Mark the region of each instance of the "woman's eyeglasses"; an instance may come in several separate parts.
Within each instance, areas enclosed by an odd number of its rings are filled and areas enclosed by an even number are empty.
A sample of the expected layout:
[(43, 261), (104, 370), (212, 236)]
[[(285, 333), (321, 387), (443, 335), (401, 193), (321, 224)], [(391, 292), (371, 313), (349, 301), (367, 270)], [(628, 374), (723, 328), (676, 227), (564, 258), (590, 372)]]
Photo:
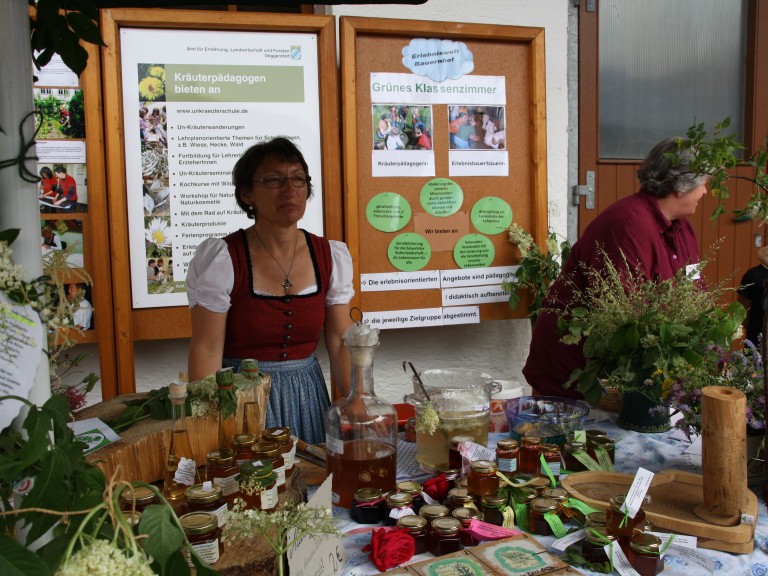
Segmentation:
[(296, 176), (286, 177), (271, 176), (264, 178), (254, 178), (253, 182), (261, 184), (269, 188), (281, 188), (289, 179), (295, 187), (300, 188), (307, 186), (307, 184), (311, 182), (311, 177), (307, 175), (294, 175)]

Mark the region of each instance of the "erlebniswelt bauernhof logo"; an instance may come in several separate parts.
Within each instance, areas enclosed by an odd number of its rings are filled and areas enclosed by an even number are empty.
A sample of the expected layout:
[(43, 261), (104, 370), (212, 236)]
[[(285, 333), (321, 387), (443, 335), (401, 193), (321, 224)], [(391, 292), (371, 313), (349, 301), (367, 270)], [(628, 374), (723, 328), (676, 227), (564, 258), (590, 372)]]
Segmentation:
[(301, 60), (302, 55), (301, 52), (301, 46), (299, 45), (293, 45), (290, 47), (291, 59), (296, 60)]
[(109, 444), (109, 441), (102, 432), (96, 429), (95, 429), (81, 433), (76, 436), (77, 440), (86, 443), (87, 446), (83, 453), (87, 454), (99, 448), (104, 445)]

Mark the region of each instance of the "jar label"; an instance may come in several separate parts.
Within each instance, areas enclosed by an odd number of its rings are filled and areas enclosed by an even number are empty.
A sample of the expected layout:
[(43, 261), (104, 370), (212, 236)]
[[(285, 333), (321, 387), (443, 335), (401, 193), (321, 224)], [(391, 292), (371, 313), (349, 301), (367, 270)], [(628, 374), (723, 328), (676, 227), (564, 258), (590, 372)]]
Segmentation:
[(261, 491), (260, 493), (261, 505), (261, 509), (264, 511), (270, 510), (276, 507), (278, 502), (278, 497), (277, 488), (275, 484), (272, 489)]
[(326, 445), (327, 451), (331, 454), (335, 454), (344, 455), (344, 442), (328, 434), (326, 436)]
[(405, 516), (416, 515), (413, 509), (409, 507), (404, 507), (402, 508), (395, 508), (391, 509), (389, 513), (389, 517), (396, 520)]
[(291, 450), (283, 455), (286, 470), (289, 470), (293, 468), (295, 464), (296, 442), (292, 441), (292, 445)]
[(595, 448), (595, 453), (597, 457), (598, 462), (603, 470), (610, 471), (615, 471), (614, 466), (612, 462), (609, 454), (605, 448), (599, 446)]
[(228, 511), (227, 504), (225, 503), (217, 509), (212, 511), (217, 517), (218, 522), (218, 527), (221, 528), (225, 525), (227, 521)]
[(637, 576), (638, 573), (631, 564), (620, 546), (614, 546), (611, 544), (605, 544), (604, 549), (609, 558), (613, 558), (613, 566), (620, 576)]
[(276, 485), (279, 487), (285, 485), (286, 481), (286, 466), (282, 466), (273, 470), (277, 476), (277, 481)]
[(573, 457), (585, 466), (587, 470), (594, 471), (602, 471), (602, 469), (598, 463), (590, 456), (586, 452), (582, 450), (577, 450), (572, 453)]
[(621, 510), (627, 512), (631, 518), (635, 518), (643, 503), (647, 492), (654, 477), (654, 473), (641, 467), (637, 471), (623, 504), (622, 503)]
[[(219, 541), (218, 538), (210, 542), (195, 544), (191, 544), (191, 547), (200, 558), (209, 565), (218, 561), (220, 556), (219, 547)], [(193, 565), (189, 562), (188, 562), (191, 567)]]
[(503, 472), (517, 472), (517, 458), (498, 458), (498, 469)]
[(213, 484), (220, 487), (222, 491), (222, 495), (226, 497), (236, 493), (240, 491), (238, 479), (238, 474), (227, 477), (217, 477), (213, 479)]
[(563, 537), (556, 540), (550, 544), (551, 547), (563, 552), (571, 545), (584, 539), (587, 535), (587, 529), (582, 529), (577, 531), (570, 533)]
[(191, 486), (195, 484), (195, 478), (197, 470), (196, 460), (183, 457), (181, 457), (174, 475), (174, 480), (176, 483)]

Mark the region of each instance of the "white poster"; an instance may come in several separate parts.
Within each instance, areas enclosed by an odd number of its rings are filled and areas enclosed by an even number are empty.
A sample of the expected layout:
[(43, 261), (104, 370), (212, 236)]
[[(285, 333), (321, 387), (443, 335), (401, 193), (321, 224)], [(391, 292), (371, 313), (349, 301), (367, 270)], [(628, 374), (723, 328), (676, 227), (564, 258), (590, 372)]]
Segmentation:
[(122, 76), (130, 259), (133, 307), (139, 308), (186, 305), (185, 281), (188, 265), (198, 244), (207, 237), (220, 237), (253, 224), (237, 206), (231, 181), (231, 170), (242, 153), (252, 145), (281, 135), (292, 139), (305, 155), (315, 191), (299, 227), (322, 235), (323, 205), (317, 39), (315, 34), (135, 29), (121, 29)]

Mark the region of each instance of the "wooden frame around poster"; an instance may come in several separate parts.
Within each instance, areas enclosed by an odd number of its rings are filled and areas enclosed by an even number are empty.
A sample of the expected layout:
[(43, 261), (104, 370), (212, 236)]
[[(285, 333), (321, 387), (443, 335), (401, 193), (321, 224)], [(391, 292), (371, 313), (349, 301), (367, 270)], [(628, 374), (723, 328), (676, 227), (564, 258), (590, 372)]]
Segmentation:
[[(339, 217), (341, 206), (338, 85), (337, 79), (335, 21), (332, 16), (230, 12), (184, 11), (133, 9), (114, 9), (101, 12), (101, 26), (105, 45), (102, 54), (103, 85), (105, 110), (104, 121), (106, 139), (110, 234), (112, 249), (113, 285), (117, 374), (116, 394), (135, 392), (134, 341), (183, 338), (191, 336), (191, 323), (187, 306), (133, 309), (130, 288), (130, 257), (128, 247), (128, 228), (120, 57), (120, 27), (142, 28), (262, 32), (315, 33), (318, 37), (318, 77), (321, 115), (326, 129), (322, 131), (323, 209), (325, 237), (342, 240), (343, 225)], [(186, 368), (186, 358), (179, 358), (180, 369)]]
[[(415, 214), (418, 206), (419, 190), (429, 178), (407, 177), (372, 177), (371, 132), (372, 101), (369, 75), (375, 72), (411, 74), (404, 64), (402, 50), (411, 40), (423, 38), (464, 42), (474, 55), (474, 73), (507, 77), (506, 119), (510, 124), (514, 118), (515, 141), (508, 144), (509, 176), (488, 177), (474, 176), (461, 177), (461, 186), (468, 201), (493, 193), (504, 198), (513, 208), (514, 221), (530, 232), (539, 245), (545, 246), (547, 231), (547, 185), (544, 28), (406, 20), (341, 17), (340, 25), (344, 178), (345, 182), (345, 235), (354, 261), (356, 294), (354, 303), (365, 312), (441, 308), (441, 289), (362, 292), (360, 274), (399, 272), (388, 259), (386, 244), (392, 236), (374, 229), (366, 219), (367, 201), (377, 193), (394, 190), (408, 199)], [(504, 302), (480, 304), (480, 320), (526, 317), (527, 301), (523, 300), (515, 312)], [(516, 265), (520, 254), (508, 241), (506, 232), (490, 237), (496, 250), (492, 266)], [(424, 270), (459, 270), (452, 252), (434, 252)], [(449, 149), (434, 147), (435, 178), (448, 175)], [(435, 122), (432, 142), (448, 136), (448, 125)], [(447, 115), (447, 104), (437, 104), (433, 116)], [(400, 232), (414, 231), (412, 219)]]

